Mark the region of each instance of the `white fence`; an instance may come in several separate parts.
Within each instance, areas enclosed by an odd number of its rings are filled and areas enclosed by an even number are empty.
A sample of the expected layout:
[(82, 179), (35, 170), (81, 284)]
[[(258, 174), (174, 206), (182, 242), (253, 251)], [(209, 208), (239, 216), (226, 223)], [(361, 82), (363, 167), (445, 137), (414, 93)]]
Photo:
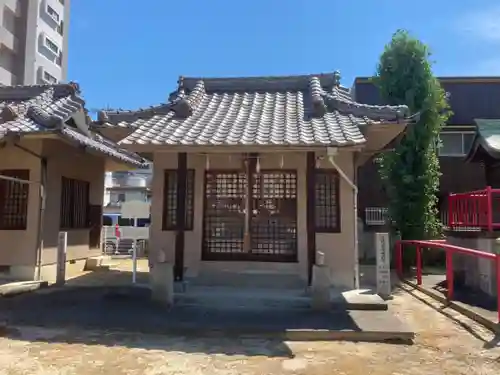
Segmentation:
[[(365, 207), (365, 223), (367, 227), (386, 225), (388, 218), (388, 209), (384, 207)], [(449, 224), (448, 209), (444, 209), (439, 211), (439, 218), (445, 230), (450, 230)], [(455, 231), (467, 232), (478, 231), (482, 230), (478, 227), (457, 227), (452, 229)]]
[(132, 255), (134, 243), (137, 245), (137, 252), (139, 257), (143, 257), (147, 254), (149, 239), (149, 227), (143, 227), (121, 226), (119, 227), (120, 233), (119, 237), (116, 236), (116, 228), (113, 226), (103, 226), (101, 235), (102, 249), (104, 255)]
[(387, 222), (388, 216), (388, 209), (384, 207), (366, 207), (365, 210), (365, 221), (366, 225), (371, 226), (378, 226), (383, 225)]

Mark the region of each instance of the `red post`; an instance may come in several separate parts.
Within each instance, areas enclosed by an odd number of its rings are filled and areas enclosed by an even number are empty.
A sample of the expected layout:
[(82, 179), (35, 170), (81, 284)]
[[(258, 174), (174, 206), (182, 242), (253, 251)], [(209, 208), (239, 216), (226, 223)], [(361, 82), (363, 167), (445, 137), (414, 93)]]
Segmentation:
[(488, 223), (488, 200), (486, 192), (485, 194), (481, 196), (481, 222), (479, 226), (482, 228), (485, 227), (487, 227)]
[(402, 250), (403, 246), (402, 242), (400, 240), (396, 241), (396, 269), (398, 277), (402, 280), (403, 278), (403, 257)]
[(453, 257), (452, 259), (453, 254), (451, 250), (447, 249), (445, 249), (446, 255), (446, 271), (447, 293), (447, 297), (448, 301), (451, 301), (453, 297), (454, 287), (454, 280), (453, 261)]
[(470, 218), (471, 212), (470, 207), (471, 197), (472, 196), (469, 195), (465, 196), (463, 201), (464, 203), (464, 222), (466, 227), (470, 226)]
[(496, 260), (495, 258), (496, 266), (496, 274), (497, 280), (496, 278), (497, 284), (497, 305), (498, 321), (499, 325), (500, 323), (500, 254), (497, 249)]
[(417, 285), (421, 285), (422, 283), (422, 265), (421, 248), (418, 244), (416, 247), (416, 257), (417, 277)]
[(453, 222), (454, 212), (453, 214), (454, 208), (454, 203), (453, 205), (454, 200), (452, 194), (449, 194), (448, 197), (448, 226), (449, 228), (453, 228)]
[(493, 214), (492, 195), (491, 186), (487, 186), (486, 188), (487, 202), (487, 228), (490, 233), (493, 229)]

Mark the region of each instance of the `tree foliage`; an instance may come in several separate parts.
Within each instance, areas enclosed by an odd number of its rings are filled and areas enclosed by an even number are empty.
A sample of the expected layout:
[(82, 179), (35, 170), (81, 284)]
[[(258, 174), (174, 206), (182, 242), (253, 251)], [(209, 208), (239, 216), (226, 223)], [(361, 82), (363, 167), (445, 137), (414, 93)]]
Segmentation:
[(389, 201), (389, 215), (395, 224), (397, 230), (403, 239), (420, 239), (433, 238), (440, 235), (442, 229), (438, 215), (436, 194), (439, 188), (440, 169), (437, 151), (440, 130), (450, 115), (446, 94), (432, 73), (429, 48), (420, 41), (412, 37), (405, 30), (398, 30), (393, 36), (391, 42), (386, 46), (380, 58), (374, 82), (378, 87), (382, 97), (388, 104), (397, 105), (406, 104), (412, 114), (418, 113), (414, 123), (408, 125), (405, 135), (393, 151), (383, 154), (378, 158), (379, 170)]

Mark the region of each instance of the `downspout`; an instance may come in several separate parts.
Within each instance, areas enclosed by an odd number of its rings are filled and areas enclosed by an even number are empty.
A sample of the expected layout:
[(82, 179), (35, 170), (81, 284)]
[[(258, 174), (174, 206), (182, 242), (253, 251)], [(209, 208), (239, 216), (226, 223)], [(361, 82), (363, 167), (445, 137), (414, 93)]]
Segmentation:
[(41, 273), (42, 253), (44, 245), (43, 235), (44, 227), (44, 217), (46, 202), (46, 194), (45, 189), (47, 178), (47, 160), (44, 156), (40, 158), (41, 164), (41, 173), (40, 194), (39, 205), (40, 205), (38, 221), (37, 246), (37, 272), (36, 279), (40, 281), (41, 279)]
[[(358, 215), (357, 210), (358, 192), (358, 188), (355, 183), (355, 181), (352, 181), (347, 175), (337, 164), (334, 159), (334, 155), (336, 154), (336, 149), (333, 150), (335, 151), (327, 150), (328, 159), (330, 163), (337, 171), (343, 180), (349, 185), (353, 192), (353, 208), (354, 212), (353, 219), (353, 225), (354, 231), (353, 235), (354, 249), (354, 289), (360, 289), (359, 274), (359, 260), (358, 256), (359, 252), (358, 245)], [(356, 176), (356, 163), (358, 154), (357, 151), (354, 155), (353, 160), (354, 176)]]

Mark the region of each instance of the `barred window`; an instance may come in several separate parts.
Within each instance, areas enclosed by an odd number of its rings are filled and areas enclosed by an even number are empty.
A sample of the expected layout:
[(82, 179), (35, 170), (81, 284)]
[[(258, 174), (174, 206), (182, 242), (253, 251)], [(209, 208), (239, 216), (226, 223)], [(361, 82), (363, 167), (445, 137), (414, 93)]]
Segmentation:
[[(29, 184), (10, 180), (0, 179), (0, 230), (25, 230), (27, 227), (28, 206), (29, 190)], [(4, 176), (25, 180), (29, 180), (29, 170), (1, 170), (0, 174)]]
[(90, 227), (89, 218), (89, 199), (90, 183), (86, 181), (62, 177), (61, 188), (60, 229), (85, 229)]
[(340, 205), (339, 182), (339, 174), (334, 170), (316, 170), (315, 175), (315, 197), (314, 201), (315, 207), (315, 228), (316, 232), (340, 232)]
[[(164, 183), (163, 206), (163, 230), (175, 230), (178, 228), (177, 219), (177, 192), (178, 170), (165, 170)], [(185, 217), (184, 230), (193, 230), (194, 208), (194, 170), (190, 169), (187, 172), (187, 176), (185, 197), (186, 201), (185, 206)]]

